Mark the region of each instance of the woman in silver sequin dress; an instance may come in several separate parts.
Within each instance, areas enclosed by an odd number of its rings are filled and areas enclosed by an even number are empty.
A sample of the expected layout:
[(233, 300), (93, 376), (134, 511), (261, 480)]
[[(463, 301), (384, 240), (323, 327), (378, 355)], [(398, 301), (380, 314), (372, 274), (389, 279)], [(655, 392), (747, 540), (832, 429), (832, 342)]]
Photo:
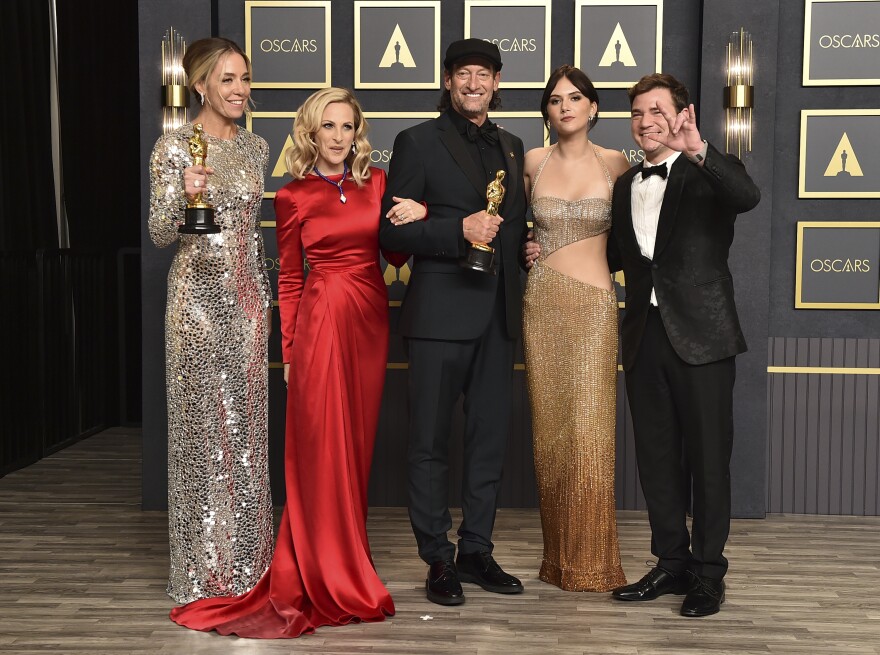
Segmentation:
[(611, 223), (611, 192), (615, 179), (630, 166), (621, 153), (596, 146), (587, 135), (598, 111), (598, 96), (590, 80), (577, 68), (562, 66), (551, 75), (542, 98), (542, 115), (559, 136), (556, 145), (527, 152), (523, 166), (535, 222), (535, 239), (540, 245), (540, 255), (530, 271), (524, 299), (523, 334), (528, 385), (532, 410), (535, 465), (544, 540), (543, 560), (539, 575), (541, 580), (571, 591), (607, 591), (625, 583), (619, 552), (614, 495), (618, 308), (605, 253)]
[[(191, 90), (201, 101), (201, 110), (194, 121), (158, 139), (150, 161), (151, 198), (149, 220), (150, 237), (158, 247), (179, 243), (168, 277), (165, 350), (168, 417), (168, 484), (170, 563), (168, 594), (178, 602), (189, 602), (199, 598), (243, 593), (255, 585), (271, 561), (273, 542), (273, 516), (268, 474), (267, 346), (272, 292), (264, 268), (264, 249), (259, 220), (269, 148), (263, 139), (234, 124), (246, 110), (250, 94), (250, 64), (244, 52), (230, 40), (214, 38), (193, 42), (183, 59)], [(215, 220), (222, 229), (221, 234), (178, 234), (187, 200), (200, 192), (215, 209)], [(195, 123), (202, 123), (207, 143), (206, 166), (194, 166), (188, 143)]]

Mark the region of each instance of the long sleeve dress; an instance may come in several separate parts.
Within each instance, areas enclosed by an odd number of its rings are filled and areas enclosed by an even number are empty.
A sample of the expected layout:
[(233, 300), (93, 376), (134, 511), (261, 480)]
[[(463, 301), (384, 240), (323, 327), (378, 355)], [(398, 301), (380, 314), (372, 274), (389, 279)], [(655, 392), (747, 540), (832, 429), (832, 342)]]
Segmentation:
[[(284, 362), (290, 362), (285, 451), (285, 475), (287, 498), (271, 567), (254, 590), (236, 598), (207, 599), (172, 611), (171, 620), (193, 629), (254, 638), (296, 637), (325, 625), (339, 625), (357, 621), (380, 621), (394, 613), (394, 604), (373, 566), (366, 530), (368, 481), (380, 409), (388, 345), (388, 307), (386, 286), (380, 270), (378, 233), (380, 204), (385, 185), (385, 172), (376, 168), (362, 189), (346, 178), (343, 188), (348, 202), (340, 203), (339, 176), (329, 176), (333, 184), (313, 175), (290, 183), (275, 195), (276, 228), (280, 258), (279, 291)], [(303, 249), (309, 264), (308, 277), (304, 275)], [(404, 262), (386, 255), (397, 266)]]
[(257, 583), (272, 557), (272, 507), (268, 475), (268, 441), (267, 313), (272, 293), (264, 267), (264, 249), (259, 220), (268, 150), (265, 140), (239, 127), (233, 139), (224, 140), (206, 135), (208, 143), (207, 164), (214, 168), (204, 195), (215, 208), (215, 221), (223, 228), (219, 235), (178, 235), (177, 228), (184, 220), (183, 169), (193, 165), (187, 142), (194, 132), (191, 122), (157, 140), (150, 161), (151, 198), (148, 225), (152, 241), (161, 247), (178, 244), (168, 276), (165, 343), (168, 432), (168, 486), (170, 561), (168, 595), (180, 603), (200, 598), (244, 593)]

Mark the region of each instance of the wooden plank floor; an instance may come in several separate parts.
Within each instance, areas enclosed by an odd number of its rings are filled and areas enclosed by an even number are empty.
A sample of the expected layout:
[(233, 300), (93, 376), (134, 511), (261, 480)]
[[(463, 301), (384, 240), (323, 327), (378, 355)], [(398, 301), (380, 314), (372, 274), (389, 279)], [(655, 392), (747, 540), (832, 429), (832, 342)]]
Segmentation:
[[(504, 598), (465, 584), (467, 603), (457, 608), (442, 608), (425, 601), (423, 590), (424, 567), (418, 559), (404, 509), (372, 509), (369, 529), (376, 565), (396, 601), (397, 615), (384, 623), (320, 629), (315, 635), (284, 641), (245, 640), (189, 631), (170, 622), (166, 615), (174, 603), (164, 594), (167, 570), (166, 514), (140, 511), (140, 438), (137, 431), (115, 430), (97, 435), (0, 481), (0, 653), (224, 653), (447, 654), (625, 654), (682, 653), (745, 654), (880, 653), (880, 518), (773, 515), (764, 520), (734, 520), (729, 547), (728, 600), (720, 614), (703, 619), (683, 619), (677, 613), (680, 598), (665, 597), (648, 604), (615, 604), (607, 594), (569, 594), (536, 580), (541, 553), (540, 525), (537, 510), (502, 510), (495, 531), (498, 561), (525, 581), (524, 595)], [(643, 575), (648, 551), (647, 516), (636, 511), (620, 514), (620, 532), (625, 570), (631, 581)]]

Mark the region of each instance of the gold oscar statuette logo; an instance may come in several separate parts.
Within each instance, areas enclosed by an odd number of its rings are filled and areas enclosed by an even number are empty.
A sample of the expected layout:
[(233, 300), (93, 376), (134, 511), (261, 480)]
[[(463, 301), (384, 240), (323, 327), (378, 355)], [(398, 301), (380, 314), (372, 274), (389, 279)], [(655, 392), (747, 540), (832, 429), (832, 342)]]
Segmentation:
[[(494, 264), (494, 249), (487, 244), (479, 243), (472, 243), (465, 260), (461, 261), (461, 266), (467, 268), (496, 275), (496, 268)], [(501, 184), (506, 174), (504, 170), (498, 170), (494, 180), (488, 184), (486, 193), (487, 203), (486, 213), (492, 216), (497, 216), (505, 194), (505, 187)]]
[[(190, 234), (216, 234), (221, 232), (220, 228), (214, 221), (214, 207), (204, 199), (203, 191), (199, 191), (187, 204), (185, 211), (185, 223), (178, 228), (179, 233)], [(203, 125), (199, 123), (193, 126), (193, 135), (188, 141), (189, 150), (193, 160), (193, 166), (204, 166), (207, 158), (208, 144), (204, 136)]]

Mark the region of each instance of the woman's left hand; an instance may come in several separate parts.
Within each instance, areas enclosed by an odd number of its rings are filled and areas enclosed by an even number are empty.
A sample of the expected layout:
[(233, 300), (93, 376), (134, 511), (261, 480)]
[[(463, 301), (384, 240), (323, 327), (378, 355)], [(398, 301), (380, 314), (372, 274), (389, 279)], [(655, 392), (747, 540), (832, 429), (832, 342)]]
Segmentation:
[(427, 214), (427, 210), (425, 206), (410, 199), (404, 198), (400, 198), (395, 196), (391, 198), (397, 203), (387, 212), (386, 217), (390, 220), (393, 225), (400, 225), (413, 222), (424, 219)]

